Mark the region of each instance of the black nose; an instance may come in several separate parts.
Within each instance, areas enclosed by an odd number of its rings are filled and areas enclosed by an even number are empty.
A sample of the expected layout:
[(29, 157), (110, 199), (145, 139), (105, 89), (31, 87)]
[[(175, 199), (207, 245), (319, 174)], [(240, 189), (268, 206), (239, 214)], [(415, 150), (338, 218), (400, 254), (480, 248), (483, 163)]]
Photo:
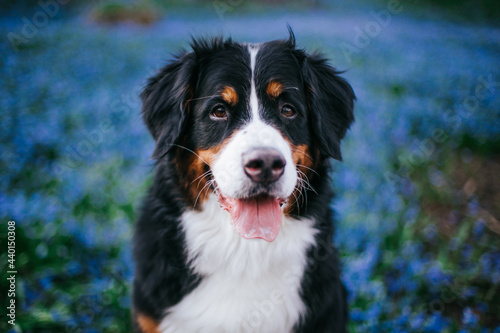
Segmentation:
[(256, 148), (243, 154), (242, 159), (243, 168), (247, 176), (255, 182), (266, 184), (273, 182), (279, 179), (284, 172), (286, 162), (282, 154), (278, 150), (271, 148)]

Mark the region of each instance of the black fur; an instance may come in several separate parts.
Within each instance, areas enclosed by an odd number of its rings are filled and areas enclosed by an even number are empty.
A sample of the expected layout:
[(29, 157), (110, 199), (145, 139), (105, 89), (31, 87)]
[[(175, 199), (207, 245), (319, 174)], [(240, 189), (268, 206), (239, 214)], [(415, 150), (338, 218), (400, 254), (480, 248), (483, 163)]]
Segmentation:
[(318, 144), (323, 158), (330, 157), (341, 160), (340, 143), (350, 125), (354, 121), (353, 109), (353, 105), (355, 97), (351, 86), (342, 78), (338, 76), (339, 72), (327, 64), (327, 61), (320, 53), (305, 57), (302, 65), (302, 69), (304, 74), (304, 79), (308, 87), (308, 94), (309, 108), (315, 112), (311, 112), (311, 120), (317, 143)]
[[(224, 103), (215, 93), (221, 86), (229, 83), (236, 88), (238, 95), (247, 97), (250, 86), (249, 54), (246, 47), (229, 39), (216, 38), (192, 41), (192, 52), (182, 53), (150, 79), (141, 96), (143, 103), (143, 118), (156, 143), (153, 157), (157, 160), (155, 177), (135, 228), (134, 251), (136, 265), (133, 295), (134, 313), (142, 313), (159, 322), (169, 307), (176, 304), (197, 286), (202, 278), (191, 272), (186, 262), (184, 234), (179, 225), (179, 217), (190, 206), (180, 184), (186, 171), (179, 167), (175, 160), (183, 156), (178, 144), (191, 150), (204, 149), (218, 145), (249, 118), (247, 101), (243, 100), (232, 110), (231, 117), (227, 122), (207, 122), (207, 115), (217, 103)], [(269, 42), (263, 45), (256, 58), (263, 68), (256, 76), (256, 86), (259, 93), (270, 78), (278, 79), (294, 89), (287, 90), (278, 102), (262, 94), (258, 97), (263, 103), (266, 121), (276, 127), (295, 144), (307, 144), (313, 153), (316, 173), (311, 174), (310, 183), (317, 193), (307, 191), (307, 204), (296, 215), (314, 217), (319, 232), (316, 237), (318, 246), (309, 250), (307, 267), (302, 282), (302, 298), (307, 308), (305, 319), (295, 325), (296, 332), (345, 332), (347, 321), (346, 291), (340, 279), (339, 259), (332, 243), (333, 231), (332, 212), (329, 204), (333, 196), (328, 179), (328, 157), (341, 159), (340, 142), (353, 120), (353, 103), (355, 98), (352, 88), (320, 54), (310, 55), (295, 47), (295, 39), (292, 32), (289, 40)], [(298, 115), (294, 121), (283, 121), (274, 111), (284, 101), (294, 105)]]

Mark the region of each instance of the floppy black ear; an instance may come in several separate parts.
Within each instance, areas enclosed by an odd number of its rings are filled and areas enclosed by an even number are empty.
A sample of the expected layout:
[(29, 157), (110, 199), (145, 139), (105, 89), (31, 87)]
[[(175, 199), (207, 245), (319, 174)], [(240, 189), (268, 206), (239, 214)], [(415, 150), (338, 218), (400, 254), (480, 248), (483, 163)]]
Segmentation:
[(305, 83), (307, 88), (307, 95), (311, 118), (313, 135), (317, 144), (322, 158), (332, 157), (338, 160), (342, 160), (340, 149), (340, 143), (350, 125), (354, 120), (353, 110), (355, 95), (349, 83), (338, 75), (342, 73), (337, 71), (327, 63), (327, 60), (317, 53), (312, 55), (306, 55), (303, 60), (303, 72)]
[(161, 69), (157, 74), (149, 79), (147, 84), (140, 96), (143, 102), (142, 113), (143, 119), (152, 135), (156, 141), (155, 149), (153, 153), (152, 158), (158, 159), (164, 156), (178, 141), (185, 128), (186, 120), (188, 116), (188, 101), (192, 96), (192, 92), (194, 88), (191, 83), (196, 67), (195, 55), (192, 53), (184, 53), (169, 64)]

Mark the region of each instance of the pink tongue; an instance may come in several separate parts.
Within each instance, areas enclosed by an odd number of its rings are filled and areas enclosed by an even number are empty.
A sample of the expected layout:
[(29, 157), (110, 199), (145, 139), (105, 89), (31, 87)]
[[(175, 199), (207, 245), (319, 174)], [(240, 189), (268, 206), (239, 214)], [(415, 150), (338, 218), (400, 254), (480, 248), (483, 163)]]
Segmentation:
[(246, 239), (259, 238), (272, 242), (278, 235), (281, 227), (282, 213), (278, 199), (269, 197), (256, 197), (258, 198), (240, 199), (225, 198), (221, 202), (223, 208), (227, 210), (231, 215), (237, 230), (240, 235)]

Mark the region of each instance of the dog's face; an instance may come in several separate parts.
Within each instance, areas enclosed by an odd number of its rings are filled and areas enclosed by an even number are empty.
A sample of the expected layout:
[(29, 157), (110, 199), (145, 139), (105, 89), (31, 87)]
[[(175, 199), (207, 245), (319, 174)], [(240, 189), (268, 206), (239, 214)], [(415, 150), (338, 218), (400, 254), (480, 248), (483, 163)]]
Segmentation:
[(154, 157), (159, 160), (159, 166), (168, 164), (175, 169), (189, 206), (200, 209), (209, 195), (216, 194), (222, 208), (230, 213), (237, 231), (245, 238), (261, 238), (271, 242), (279, 234), (283, 215), (292, 213), (301, 191), (307, 191), (309, 179), (314, 176), (315, 169), (329, 157), (340, 159), (340, 142), (353, 119), (353, 106), (354, 94), (349, 84), (318, 55), (309, 55), (296, 48), (292, 32), (289, 41), (276, 41), (260, 44), (242, 44), (220, 39), (192, 41), (193, 52), (184, 53), (150, 79), (142, 94), (144, 119), (156, 142)]

